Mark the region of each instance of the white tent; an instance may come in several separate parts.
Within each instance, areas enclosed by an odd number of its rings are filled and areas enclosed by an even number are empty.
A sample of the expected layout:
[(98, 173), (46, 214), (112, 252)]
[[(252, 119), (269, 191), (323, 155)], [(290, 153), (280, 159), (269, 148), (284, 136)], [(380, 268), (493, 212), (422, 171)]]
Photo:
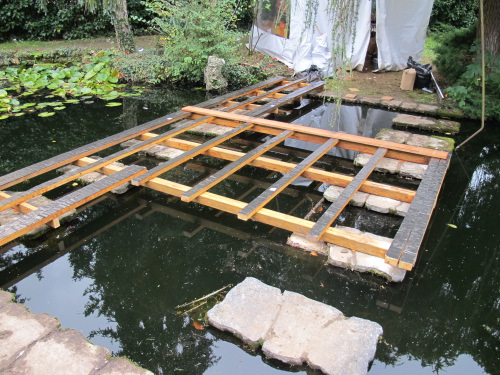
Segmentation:
[[(256, 50), (276, 58), (298, 72), (306, 69), (315, 64), (330, 76), (340, 61), (337, 56), (332, 56), (332, 26), (335, 21), (335, 15), (328, 10), (328, 0), (319, 0), (315, 3), (308, 0), (290, 0), (289, 7), (285, 7), (279, 0), (266, 0), (267, 7), (260, 7), (257, 23), (251, 32), (250, 43)], [(376, 4), (376, 41), (378, 49), (378, 70), (400, 70), (405, 68), (409, 56), (413, 56), (415, 61), (420, 61), (422, 54), (426, 32), (434, 0), (374, 0)], [(351, 69), (361, 70), (364, 65), (371, 34), (372, 0), (357, 0), (359, 4), (354, 35), (348, 38), (347, 46), (345, 50)], [(306, 7), (313, 3), (317, 4), (317, 11), (312, 13)]]

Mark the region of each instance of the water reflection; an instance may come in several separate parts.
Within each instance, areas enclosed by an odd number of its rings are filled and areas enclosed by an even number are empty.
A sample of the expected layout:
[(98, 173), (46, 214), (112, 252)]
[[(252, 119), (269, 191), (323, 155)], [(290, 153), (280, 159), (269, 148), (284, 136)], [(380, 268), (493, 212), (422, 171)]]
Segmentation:
[[(117, 355), (125, 355), (157, 374), (217, 374), (273, 374), (296, 371), (304, 373), (309, 370), (276, 367), (229, 335), (212, 329), (197, 330), (188, 315), (178, 315), (175, 306), (251, 276), (271, 285), (300, 293), (339, 308), (347, 315), (363, 317), (380, 323), (384, 329), (384, 340), (379, 346), (370, 374), (428, 374), (437, 373), (498, 374), (500, 345), (500, 257), (497, 225), (500, 204), (497, 198), (500, 164), (499, 148), (500, 135), (492, 129), (488, 129), (454, 156), (416, 268), (402, 285), (390, 285), (371, 275), (363, 275), (325, 266), (322, 258), (308, 255), (284, 245), (287, 233), (259, 223), (238, 221), (233, 216), (157, 193), (137, 189), (121, 197), (107, 196), (84, 211), (68, 226), (51, 233), (42, 240), (4, 247), (0, 262), (0, 284), (9, 289), (34, 312), (47, 312), (59, 318), (64, 326), (78, 329), (98, 344), (108, 347)], [(346, 131), (349, 117), (365, 119), (364, 135), (377, 133), (376, 128), (389, 120), (371, 120), (369, 110), (348, 109), (338, 130)], [(290, 211), (300, 200), (314, 205), (314, 195), (305, 188), (293, 187), (282, 204)], [(224, 185), (226, 195), (248, 192), (248, 177)], [(315, 120), (319, 125), (324, 121), (321, 112), (333, 115), (333, 109), (319, 108)], [(196, 167), (186, 178), (195, 179), (210, 170)], [(449, 228), (448, 223), (454, 223), (459, 229)]]
[[(356, 106), (339, 106), (334, 103), (328, 102), (314, 109), (292, 122), (292, 123), (321, 129), (330, 130), (369, 137), (375, 137), (382, 128), (390, 128), (392, 125), (392, 119), (396, 116), (396, 112), (391, 112), (378, 109)], [(287, 139), (284, 145), (314, 151), (318, 146), (308, 142), (292, 139)], [(358, 153), (354, 151), (340, 148), (333, 148), (328, 154), (348, 159), (353, 160)]]

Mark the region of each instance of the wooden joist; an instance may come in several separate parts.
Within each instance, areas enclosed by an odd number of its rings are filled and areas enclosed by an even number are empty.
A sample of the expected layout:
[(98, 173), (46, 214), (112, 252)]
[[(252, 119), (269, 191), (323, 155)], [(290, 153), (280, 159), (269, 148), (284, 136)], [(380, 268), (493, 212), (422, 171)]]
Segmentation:
[(228, 132), (220, 135), (178, 156), (158, 165), (139, 177), (132, 180), (132, 183), (137, 186), (142, 185), (147, 181), (177, 166), (211, 148), (231, 138), (236, 135), (252, 128), (253, 124), (243, 124), (236, 128), (235, 128)]
[(304, 172), (308, 168), (318, 160), (339, 142), (335, 139), (331, 139), (326, 142), (295, 167), (276, 182), (269, 188), (249, 203), (243, 209), (238, 212), (238, 218), (244, 220), (250, 219), (258, 210), (264, 206)]
[(183, 107), (184, 111), (193, 113), (192, 119), (198, 118), (199, 115), (206, 116), (211, 116), (225, 120), (222, 124), (233, 127), (237, 126), (242, 122), (252, 122), (255, 126), (254, 130), (268, 134), (275, 134), (281, 131), (286, 130), (294, 131), (293, 138), (318, 143), (324, 143), (326, 139), (339, 139), (338, 147), (361, 151), (373, 154), (379, 148), (388, 148), (387, 157), (405, 161), (410, 161), (427, 165), (431, 157), (442, 159), (447, 159), (448, 153), (444, 151), (430, 149), (374, 139), (350, 134), (314, 128), (264, 119), (230, 113), (223, 112), (191, 106)]
[(57, 218), (75, 208), (119, 186), (146, 171), (145, 167), (133, 166), (125, 168), (119, 172), (105, 178), (54, 201), (47, 205), (25, 215), (19, 219), (0, 226), (0, 246), (27, 233), (33, 229), (41, 225), (49, 222)]
[[(382, 196), (410, 203), (415, 195), (415, 191), (398, 187), (370, 181), (364, 181), (359, 190), (363, 192)], [(354, 177), (338, 173), (331, 172), (316, 168), (310, 167), (302, 173), (302, 177), (343, 187), (349, 186)], [(294, 168), (297, 164), (277, 160), (261, 156), (247, 164), (256, 167), (263, 168), (285, 174)], [(218, 147), (214, 147), (203, 152), (203, 154), (210, 156), (227, 160), (234, 161), (242, 157), (244, 157), (245, 153), (239, 152)], [(160, 142), (159, 144), (184, 150), (189, 150), (199, 145), (201, 143), (173, 138), (164, 142)], [(153, 133), (147, 133), (142, 135), (141, 139), (146, 140), (157, 136)]]
[(263, 144), (257, 147), (226, 166), (217, 172), (201, 182), (192, 188), (187, 192), (181, 195), (181, 199), (186, 202), (189, 202), (218, 183), (229, 175), (237, 171), (258, 157), (271, 149), (276, 145), (280, 143), (285, 139), (289, 137), (292, 133), (291, 131), (284, 131), (279, 135), (272, 138)]
[(361, 170), (339, 196), (322, 215), (307, 235), (311, 237), (315, 240), (320, 240), (322, 236), (327, 229), (341, 213), (355, 194), (360, 188), (362, 184), (374, 170), (378, 162), (383, 158), (387, 151), (385, 148), (380, 148), (370, 159)]

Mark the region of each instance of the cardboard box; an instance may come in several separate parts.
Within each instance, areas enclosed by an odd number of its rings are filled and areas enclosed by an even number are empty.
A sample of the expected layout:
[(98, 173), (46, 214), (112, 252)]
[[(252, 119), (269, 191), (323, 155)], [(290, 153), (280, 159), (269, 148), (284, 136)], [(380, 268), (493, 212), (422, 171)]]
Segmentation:
[(412, 68), (408, 69), (403, 70), (403, 73), (400, 88), (403, 90), (409, 91), (413, 90), (414, 85), (416, 77), (416, 70)]

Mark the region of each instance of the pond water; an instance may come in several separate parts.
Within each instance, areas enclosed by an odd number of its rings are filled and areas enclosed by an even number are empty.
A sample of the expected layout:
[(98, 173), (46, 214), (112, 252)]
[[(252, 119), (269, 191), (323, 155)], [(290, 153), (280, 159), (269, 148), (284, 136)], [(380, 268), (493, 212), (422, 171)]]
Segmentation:
[[(500, 133), (497, 124), (489, 124), (484, 132), (454, 154), (416, 266), (401, 285), (389, 284), (376, 277), (324, 266), (324, 260), (289, 248), (285, 243), (288, 233), (259, 223), (235, 220), (234, 216), (144, 189), (135, 189), (122, 196), (107, 196), (79, 213), (77, 219), (38, 240), (8, 245), (0, 252), (0, 286), (14, 292), (18, 300), (37, 313), (48, 313), (58, 318), (63, 327), (75, 328), (95, 343), (106, 347), (116, 355), (126, 356), (157, 374), (239, 374), (318, 373), (304, 367), (292, 368), (265, 359), (260, 352), (253, 352), (230, 335), (193, 324), (194, 315), (177, 314), (176, 306), (252, 276), (274, 286), (299, 293), (337, 308), (349, 316), (356, 316), (379, 322), (385, 331), (369, 374), (500, 374), (500, 290), (499, 211)], [(107, 108), (103, 103), (77, 104), (49, 119), (30, 115), (0, 122), (0, 175), (174, 111), (181, 106), (204, 101), (203, 93), (155, 90), (140, 98), (126, 98), (124, 108)], [(344, 106), (338, 130), (373, 136), (394, 114)], [(321, 106), (295, 123), (321, 124), (324, 114), (331, 117), (332, 107)], [(292, 203), (299, 197), (313, 206), (312, 191), (306, 187), (295, 186), (288, 200)], [(234, 181), (230, 187), (237, 195), (248, 188), (249, 181)], [(468, 123), (459, 138), (458, 143), (479, 126)], [(358, 119), (361, 125), (352, 128), (353, 119)]]

